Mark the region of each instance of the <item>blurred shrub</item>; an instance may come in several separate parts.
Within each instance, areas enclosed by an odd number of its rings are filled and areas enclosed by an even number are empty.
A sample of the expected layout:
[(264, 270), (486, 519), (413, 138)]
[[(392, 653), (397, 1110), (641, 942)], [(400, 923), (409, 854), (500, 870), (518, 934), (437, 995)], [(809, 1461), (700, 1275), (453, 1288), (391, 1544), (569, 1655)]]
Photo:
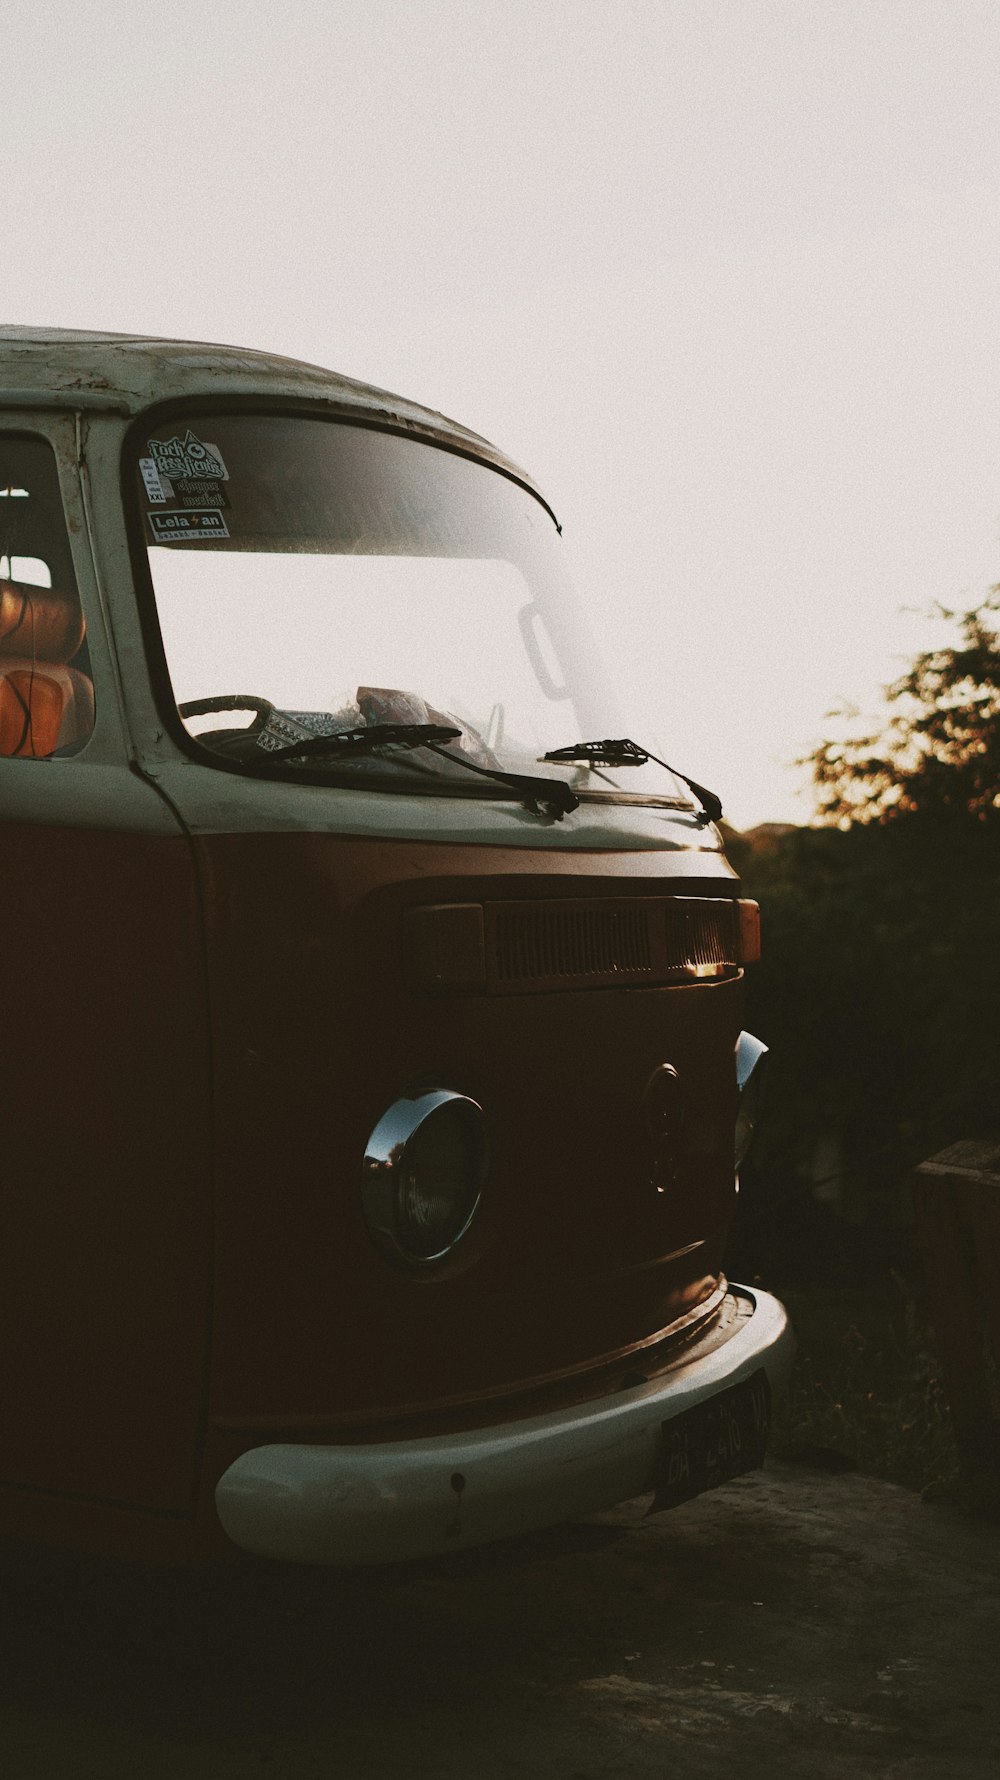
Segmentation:
[(957, 634), (947, 645), (917, 657), (908, 673), (889, 688), (882, 730), (858, 740), (824, 743), (811, 758), (824, 826), (727, 835), (728, 853), (762, 909), (763, 960), (748, 973), (746, 1024), (772, 1048), (767, 1107), (746, 1182), (755, 1208), (742, 1207), (733, 1236), (737, 1244), (770, 1207), (772, 1252), (779, 1254), (791, 1231), (823, 1240), (828, 1263), (835, 1264), (842, 1243), (824, 1213), (867, 1227), (870, 1241), (890, 1249), (906, 1226), (907, 1180), (912, 1167), (950, 1142), (990, 1132), (1000, 1124), (1000, 633), (1000, 589), (985, 601), (967, 614), (940, 613)]

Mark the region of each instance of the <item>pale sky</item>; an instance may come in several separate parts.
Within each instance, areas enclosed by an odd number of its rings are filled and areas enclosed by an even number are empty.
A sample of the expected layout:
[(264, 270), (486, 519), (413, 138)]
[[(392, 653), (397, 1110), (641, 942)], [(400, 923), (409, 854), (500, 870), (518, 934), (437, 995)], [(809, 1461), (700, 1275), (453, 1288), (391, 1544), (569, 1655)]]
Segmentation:
[(639, 741), (652, 722), (677, 766), (720, 792), (732, 821), (809, 820), (793, 760), (826, 732), (825, 713), (845, 700), (877, 711), (880, 686), (941, 632), (920, 614), (933, 602), (973, 603), (1000, 574), (1000, 0), (283, 0), (208, 7), (95, 0), (5, 0), (2, 9), (4, 320), (190, 337), (263, 347), (330, 366), (428, 403), (491, 437), (535, 475), (560, 515), (572, 559)]

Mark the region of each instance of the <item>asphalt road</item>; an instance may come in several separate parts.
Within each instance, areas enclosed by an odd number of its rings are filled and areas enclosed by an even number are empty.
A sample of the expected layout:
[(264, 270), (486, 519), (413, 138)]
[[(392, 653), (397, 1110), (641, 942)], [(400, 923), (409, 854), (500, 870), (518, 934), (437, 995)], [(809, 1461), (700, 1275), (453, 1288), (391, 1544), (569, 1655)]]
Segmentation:
[(257, 1565), (204, 1577), (163, 1577), (11, 1549), (0, 1555), (0, 1771), (6, 1780), (354, 1780), (632, 1777), (849, 1780), (996, 1780), (1000, 1757), (1000, 1529), (872, 1480), (776, 1465), (663, 1516), (645, 1518), (645, 1501), (505, 1547), (407, 1570), (346, 1576)]

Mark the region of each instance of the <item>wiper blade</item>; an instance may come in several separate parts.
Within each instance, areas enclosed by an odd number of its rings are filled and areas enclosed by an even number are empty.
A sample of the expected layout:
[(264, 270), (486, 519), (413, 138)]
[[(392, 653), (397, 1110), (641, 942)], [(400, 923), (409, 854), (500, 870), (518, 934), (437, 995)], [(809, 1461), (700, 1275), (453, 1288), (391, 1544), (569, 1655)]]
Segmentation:
[(602, 766), (614, 768), (629, 766), (641, 766), (652, 760), (686, 784), (702, 805), (706, 819), (716, 822), (721, 818), (723, 811), (722, 803), (717, 795), (628, 738), (616, 738), (590, 742), (580, 742), (546, 753), (542, 759), (556, 763), (585, 762), (592, 767)]
[(304, 756), (346, 757), (368, 754), (380, 746), (411, 748), (458, 739), (462, 733), (458, 727), (432, 724), (379, 724), (342, 731), (333, 731), (305, 736), (291, 743), (264, 750), (268, 762)]
[(442, 758), (481, 776), (511, 787), (521, 794), (529, 808), (549, 813), (557, 820), (577, 809), (580, 801), (571, 790), (568, 784), (562, 780), (510, 773), (498, 768), (486, 768), (473, 763), (465, 756), (431, 743), (430, 750)]
[(589, 742), (580, 742), (546, 753), (543, 757), (545, 761), (564, 762), (585, 761), (592, 766), (608, 766), (613, 767), (629, 765), (640, 766), (646, 764), (650, 756), (629, 739), (621, 738)]
[(463, 754), (446, 749), (442, 744), (458, 740), (463, 733), (458, 727), (434, 724), (377, 724), (349, 730), (317, 733), (263, 752), (263, 759), (268, 762), (315, 757), (338, 759), (369, 755), (380, 746), (408, 748), (426, 747), (441, 758), (486, 778), (509, 786), (518, 791), (530, 807), (548, 811), (558, 819), (579, 807), (579, 800), (564, 781), (509, 773), (497, 768), (483, 768), (473, 763)]

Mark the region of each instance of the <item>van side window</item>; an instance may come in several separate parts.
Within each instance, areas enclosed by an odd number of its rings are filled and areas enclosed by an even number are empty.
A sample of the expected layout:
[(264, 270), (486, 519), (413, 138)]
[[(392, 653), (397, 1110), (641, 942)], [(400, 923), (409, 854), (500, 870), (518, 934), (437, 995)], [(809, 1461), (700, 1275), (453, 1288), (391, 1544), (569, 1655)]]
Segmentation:
[(46, 758), (76, 753), (86, 743), (94, 726), (94, 695), (84, 618), (77, 590), (53, 451), (44, 440), (0, 435), (0, 757)]

